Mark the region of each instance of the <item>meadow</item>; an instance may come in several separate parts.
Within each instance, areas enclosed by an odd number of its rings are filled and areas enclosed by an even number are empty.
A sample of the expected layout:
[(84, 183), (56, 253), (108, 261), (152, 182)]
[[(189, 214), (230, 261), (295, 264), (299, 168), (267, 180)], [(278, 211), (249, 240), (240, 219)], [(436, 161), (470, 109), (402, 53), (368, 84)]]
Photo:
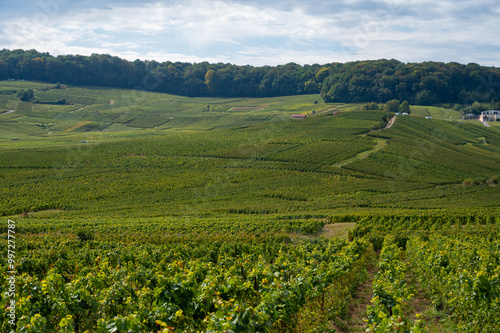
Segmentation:
[[(0, 86), (0, 206), (2, 237), (8, 241), (10, 229), (16, 232), (17, 307), (15, 332), (352, 332), (359, 330), (385, 332), (382, 327), (403, 323), (399, 332), (423, 330), (473, 332), (482, 326), (487, 333), (499, 329), (492, 316), (498, 309), (498, 231), (499, 221), (500, 132), (498, 126), (486, 127), (478, 121), (462, 121), (452, 109), (412, 106), (412, 115), (398, 117), (391, 128), (383, 129), (393, 114), (380, 110), (362, 110), (361, 104), (327, 104), (317, 94), (266, 98), (194, 98), (142, 91), (88, 87), (58, 86), (41, 82), (1, 81)], [(450, 259), (458, 255), (453, 246), (458, 242), (479, 255), (474, 265), (443, 266), (439, 282), (428, 268), (432, 258), (444, 250)], [(359, 300), (358, 288), (370, 278), (370, 266), (378, 266), (372, 294), (376, 299), (363, 315), (369, 321), (361, 328), (355, 326), (351, 306)], [(412, 318), (411, 288), (428, 284), (426, 292), (437, 314), (418, 319)], [(483, 294), (473, 302), (457, 281), (442, 285), (442, 281), (455, 281), (463, 270), (470, 272), (470, 294), (481, 290)], [(346, 239), (338, 239), (325, 231), (344, 223), (350, 230)], [(33, 89), (37, 101), (21, 102), (15, 95), (19, 89)], [(8, 257), (3, 256), (0, 287), (7, 288)], [(438, 297), (444, 287), (462, 306)], [(2, 332), (11, 327), (6, 316), (1, 318)], [(398, 280), (387, 279), (384, 272), (398, 272)], [(307, 114), (306, 120), (293, 120), (292, 114)], [(9, 298), (2, 294), (0, 305), (6, 309)], [(477, 307), (482, 314), (470, 319), (470, 312)], [(8, 226), (7, 220), (15, 221), (15, 228)], [(417, 272), (413, 281), (407, 274)]]

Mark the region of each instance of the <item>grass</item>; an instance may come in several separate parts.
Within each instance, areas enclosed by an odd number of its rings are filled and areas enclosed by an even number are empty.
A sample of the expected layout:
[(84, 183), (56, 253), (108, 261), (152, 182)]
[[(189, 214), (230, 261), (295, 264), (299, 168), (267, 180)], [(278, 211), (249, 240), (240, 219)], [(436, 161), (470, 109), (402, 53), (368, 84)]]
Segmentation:
[(434, 118), (448, 120), (460, 120), (462, 116), (460, 112), (455, 110), (438, 107), (426, 106), (410, 106), (412, 116), (426, 117), (431, 116), (434, 120)]

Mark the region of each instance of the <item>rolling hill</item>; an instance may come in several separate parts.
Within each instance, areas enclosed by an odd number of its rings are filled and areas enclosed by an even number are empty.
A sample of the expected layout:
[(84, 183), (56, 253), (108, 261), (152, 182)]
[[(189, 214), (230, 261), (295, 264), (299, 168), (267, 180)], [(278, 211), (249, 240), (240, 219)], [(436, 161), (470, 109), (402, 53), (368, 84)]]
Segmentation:
[[(326, 104), (317, 94), (266, 98), (194, 98), (133, 90), (66, 86), (24, 81), (1, 81), (0, 92), (0, 214), (9, 225), (1, 228), (4, 239), (16, 230), (19, 325), (30, 325), (39, 332), (62, 328), (72, 332), (145, 331), (158, 332), (206, 331), (291, 332), (302, 326), (354, 332), (348, 303), (357, 299), (356, 289), (365, 282), (377, 255), (372, 251), (382, 249), (380, 271), (399, 271), (398, 283), (404, 285), (408, 265), (403, 254), (407, 246), (422, 284), (436, 276), (427, 271), (431, 256), (444, 250), (450, 255), (442, 260), (458, 257), (457, 246), (469, 246), (468, 254), (478, 253), (477, 266), (470, 266), (471, 294), (482, 282), (492, 290), (489, 304), (471, 300), (449, 281), (446, 292), (464, 302), (459, 310), (440, 297), (439, 281), (429, 285), (429, 299), (436, 300), (436, 308), (447, 312), (449, 330), (467, 331), (468, 321), (495, 330), (491, 309), (497, 305), (498, 251), (500, 148), (500, 126), (486, 127), (478, 121), (462, 121), (453, 109), (412, 107), (412, 115), (396, 117), (390, 129), (385, 126), (394, 115), (383, 110), (363, 110), (360, 104)], [(368, 311), (369, 325), (398, 318), (409, 327), (421, 324), (395, 312), (411, 294), (408, 288), (391, 288), (392, 281), (379, 272), (373, 292), (399, 300), (387, 309), (376, 300)], [(324, 233), (335, 224), (349, 234), (349, 240), (328, 240)], [(443, 261), (442, 278), (453, 282), (460, 269)], [(32, 89), (37, 102), (21, 102), (16, 96), (19, 89)], [(479, 309), (488, 315), (468, 317), (471, 308)], [(7, 259), (2, 258), (2, 272), (7, 272)], [(2, 274), (1, 286), (7, 289), (8, 281)], [(308, 115), (305, 119), (292, 119), (294, 114)], [(2, 307), (9, 300), (2, 296)]]

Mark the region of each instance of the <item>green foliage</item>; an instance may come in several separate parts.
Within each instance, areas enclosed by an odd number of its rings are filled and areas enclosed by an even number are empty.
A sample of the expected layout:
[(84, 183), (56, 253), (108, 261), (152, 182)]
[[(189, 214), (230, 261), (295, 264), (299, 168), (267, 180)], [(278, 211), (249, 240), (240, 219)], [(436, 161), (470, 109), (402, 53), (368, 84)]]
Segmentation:
[(22, 89), (17, 92), (17, 97), (20, 101), (27, 102), (31, 101), (34, 97), (34, 93), (32, 89), (26, 89), (28, 90)]
[(88, 230), (87, 230), (81, 229), (83, 230), (78, 230), (76, 236), (77, 234), (78, 239), (82, 241), (90, 241), (94, 239), (94, 235), (92, 231)]
[(379, 270), (373, 282), (373, 294), (372, 305), (367, 307), (368, 327), (365, 332), (399, 332), (404, 333), (415, 332), (423, 332), (423, 326), (418, 317), (414, 324), (405, 316), (405, 309), (408, 302), (413, 297), (405, 280), (405, 275), (409, 265), (403, 262), (402, 251), (397, 246), (393, 237), (387, 236), (384, 240), (379, 262)]
[(41, 53), (34, 50), (0, 50), (0, 57), (0, 81), (10, 78), (53, 82), (62, 82), (66, 84), (136, 89), (189, 96), (268, 97), (320, 93), (325, 102), (377, 102), (384, 103), (392, 99), (406, 100), (412, 104), (423, 105), (433, 105), (437, 103), (459, 103), (470, 106), (475, 101), (485, 103), (498, 102), (500, 87), (485, 85), (485, 82), (496, 82), (500, 80), (500, 75), (497, 68), (480, 66), (476, 64), (441, 63), (437, 62), (405, 63), (395, 60), (357, 61), (344, 63), (318, 64), (301, 66), (293, 63), (271, 67), (239, 66), (221, 63), (211, 64), (204, 62), (193, 64), (167, 61), (163, 62), (137, 60), (133, 62), (109, 55), (95, 54), (89, 56), (71, 55), (54, 57), (46, 53)]
[(497, 332), (500, 328), (496, 314), (500, 311), (499, 258), (500, 244), (497, 237), (474, 235), (442, 236), (438, 234), (433, 234), (425, 238), (416, 237), (410, 240), (408, 246), (409, 259), (421, 284), (429, 294), (435, 306), (452, 315), (447, 319), (457, 332)]
[[(362, 240), (349, 243), (339, 240), (291, 241), (290, 237), (270, 234), (258, 238), (248, 235), (229, 237), (174, 238), (169, 242), (150, 243), (144, 239), (135, 241), (129, 239), (122, 242), (106, 227), (96, 230), (98, 241), (83, 243), (58, 233), (50, 233), (43, 236), (27, 233), (19, 240), (18, 289), (16, 315), (20, 316), (19, 323), (38, 332), (62, 332), (89, 331), (98, 332), (183, 331), (210, 331), (219, 332), (226, 329), (268, 332), (275, 326), (289, 330), (295, 327), (297, 314), (308, 299), (317, 299), (334, 283), (339, 283), (347, 277), (358, 279), (360, 260), (369, 245)], [(2, 328), (8, 319), (4, 316), (1, 320)], [(2, 279), (0, 287), (4, 288), (7, 281)], [(1, 263), (5, 268), (5, 259)]]
[(362, 109), (365, 110), (379, 110), (379, 105), (377, 103), (373, 102), (369, 103), (367, 103), (363, 104)]
[[(437, 103), (460, 103), (466, 105), (470, 105), (475, 101), (491, 103), (491, 99), (497, 101), (500, 91), (500, 86), (492, 89), (484, 85), (485, 78), (492, 77), (499, 81), (500, 77), (498, 70), (494, 68), (484, 67), (474, 64), (463, 65), (456, 63), (427, 62), (421, 63), (404, 63), (393, 59), (391, 60), (361, 61), (331, 64), (329, 68), (329, 75), (324, 81), (321, 88), (321, 94), (326, 102), (386, 102), (393, 99), (406, 100), (411, 104), (424, 105), (433, 105)], [(456, 80), (460, 78), (460, 83)]]
[[(421, 324), (408, 319), (407, 305), (411, 291), (402, 275), (414, 268), (433, 294), (451, 295), (462, 305), (435, 301), (436, 306), (452, 313), (461, 331), (496, 330), (492, 313), (497, 313), (497, 240), (499, 221), (498, 165), (500, 158), (498, 127), (485, 128), (482, 124), (422, 119), (423, 111), (449, 118), (451, 109), (412, 106), (412, 116), (398, 118), (390, 129), (381, 130), (390, 115), (384, 110), (362, 110), (362, 105), (315, 105), (318, 95), (257, 99), (191, 98), (147, 92), (139, 96), (127, 90), (66, 87), (60, 89), (41, 83), (10, 81), (0, 83), (0, 90), (32, 89), (42, 103), (19, 102), (12, 94), (0, 95), (4, 108), (16, 111), (0, 116), (0, 214), (16, 221), (19, 285), (19, 330), (34, 332), (221, 331), (290, 332), (302, 327), (311, 332), (347, 327), (349, 306), (357, 287), (365, 278), (370, 245), (382, 251), (369, 318), (372, 331), (419, 331)], [(355, 222), (348, 241), (317, 239), (326, 223)], [(471, 243), (465, 247), (468, 283), (458, 280), (449, 258), (463, 243)], [(404, 262), (405, 253), (420, 252), (420, 241), (430, 245), (421, 262)], [(6, 289), (6, 258), (0, 258), (0, 289)], [(434, 235), (455, 240), (448, 248), (434, 243)], [(292, 121), (290, 114), (318, 112), (302, 121)], [(482, 317), (469, 314), (476, 304)], [(65, 98), (68, 104), (59, 106), (51, 102)], [(447, 281), (441, 285), (431, 279), (435, 276)], [(472, 179), (472, 186), (463, 186), (464, 179)], [(6, 227), (0, 227), (1, 237), (6, 238)]]
[(406, 100), (402, 102), (399, 109), (401, 113), (406, 113), (410, 114), (411, 112), (409, 103)]
[(384, 109), (388, 112), (396, 113), (400, 111), (400, 104), (399, 100), (394, 100), (396, 99), (392, 100), (391, 100), (386, 103)]

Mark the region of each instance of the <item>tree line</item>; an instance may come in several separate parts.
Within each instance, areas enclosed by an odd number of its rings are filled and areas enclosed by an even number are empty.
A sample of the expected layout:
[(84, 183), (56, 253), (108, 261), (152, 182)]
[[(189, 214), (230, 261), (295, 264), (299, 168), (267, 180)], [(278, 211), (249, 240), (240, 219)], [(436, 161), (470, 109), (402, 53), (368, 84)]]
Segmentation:
[(355, 62), (306, 65), (291, 63), (285, 65), (256, 67), (248, 65), (244, 66), (220, 63), (215, 64), (206, 62), (197, 63), (144, 61), (140, 60), (130, 61), (106, 54), (52, 56), (48, 53), (42, 53), (35, 50), (9, 50), (5, 49), (0, 51), (0, 80), (13, 79), (35, 80), (71, 84), (136, 89), (190, 96), (251, 97), (267, 97), (316, 93), (320, 93), (325, 102), (373, 102), (384, 103), (391, 100), (407, 101), (411, 104), (424, 105), (433, 105), (443, 103), (458, 103), (471, 106), (474, 102), (495, 102), (499, 100), (500, 92), (500, 68), (483, 66), (473, 63), (465, 65), (453, 62), (449, 63), (436, 62), (406, 63), (395, 60), (355, 61)]

